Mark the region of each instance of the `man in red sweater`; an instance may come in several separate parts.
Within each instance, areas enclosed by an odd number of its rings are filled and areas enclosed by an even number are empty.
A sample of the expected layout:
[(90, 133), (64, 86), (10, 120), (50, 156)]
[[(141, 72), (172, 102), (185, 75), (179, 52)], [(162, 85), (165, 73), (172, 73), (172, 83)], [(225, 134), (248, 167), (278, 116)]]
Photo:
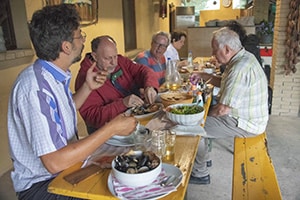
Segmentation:
[[(107, 79), (103, 85), (103, 86), (91, 92), (91, 93), (85, 102), (81, 107), (79, 111), (86, 124), (87, 128), (89, 134), (109, 121), (119, 114), (126, 111), (129, 108), (136, 106), (140, 106), (144, 104), (151, 104), (155, 101), (159, 85), (157, 81), (157, 77), (152, 69), (140, 64), (135, 63), (128, 58), (118, 54), (116, 43), (110, 36), (105, 35), (95, 38), (92, 42), (92, 52), (87, 54), (81, 63), (81, 67), (77, 76), (75, 84), (75, 90), (77, 91), (83, 83), (85, 79), (87, 71), (93, 62), (96, 62), (98, 72), (104, 71), (108, 73)], [(142, 96), (139, 91), (144, 91)]]

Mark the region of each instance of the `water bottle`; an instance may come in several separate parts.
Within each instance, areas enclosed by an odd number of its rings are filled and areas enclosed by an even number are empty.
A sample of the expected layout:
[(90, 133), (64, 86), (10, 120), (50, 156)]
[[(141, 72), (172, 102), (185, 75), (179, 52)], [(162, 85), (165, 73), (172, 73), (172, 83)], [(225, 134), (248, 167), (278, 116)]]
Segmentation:
[(194, 71), (193, 62), (193, 58), (191, 49), (188, 53), (188, 59), (187, 57), (188, 64), (187, 69), (189, 73), (192, 73)]
[(189, 66), (193, 66), (193, 57), (192, 52), (190, 49), (188, 53), (188, 59), (187, 57), (188, 64)]

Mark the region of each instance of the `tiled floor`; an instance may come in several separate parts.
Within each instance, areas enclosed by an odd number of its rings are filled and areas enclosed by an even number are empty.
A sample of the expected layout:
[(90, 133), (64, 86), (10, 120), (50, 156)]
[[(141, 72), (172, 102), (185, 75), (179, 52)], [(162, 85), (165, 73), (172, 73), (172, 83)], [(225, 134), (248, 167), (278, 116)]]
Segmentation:
[[(300, 118), (286, 117), (270, 116), (270, 120), (267, 129), (269, 151), (277, 174), (277, 178), (280, 186), (283, 200), (300, 200), (300, 155)], [(186, 197), (187, 200), (231, 200), (232, 160), (233, 140), (229, 139), (223, 140), (213, 140), (213, 148), (210, 156), (213, 161), (213, 165), (210, 170), (211, 178), (211, 185), (189, 185)], [(16, 200), (8, 172), (0, 178), (0, 200)]]

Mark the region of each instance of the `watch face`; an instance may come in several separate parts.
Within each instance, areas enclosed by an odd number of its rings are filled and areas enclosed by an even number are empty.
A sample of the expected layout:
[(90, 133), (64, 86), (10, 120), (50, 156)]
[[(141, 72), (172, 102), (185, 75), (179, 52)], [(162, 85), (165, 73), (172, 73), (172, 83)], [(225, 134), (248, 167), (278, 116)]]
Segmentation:
[(222, 0), (222, 5), (225, 7), (229, 7), (231, 4), (231, 0)]

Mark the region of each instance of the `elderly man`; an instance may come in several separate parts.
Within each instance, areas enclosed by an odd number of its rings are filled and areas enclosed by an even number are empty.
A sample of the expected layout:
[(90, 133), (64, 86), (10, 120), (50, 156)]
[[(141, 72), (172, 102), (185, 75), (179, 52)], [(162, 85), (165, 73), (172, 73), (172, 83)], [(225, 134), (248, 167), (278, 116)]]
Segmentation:
[(165, 81), (166, 60), (164, 56), (164, 54), (169, 44), (169, 33), (163, 32), (156, 32), (152, 37), (151, 46), (150, 50), (147, 50), (138, 54), (135, 59), (136, 62), (145, 65), (149, 67), (154, 71), (159, 84), (160, 85), (162, 85)]
[(48, 185), (60, 172), (85, 159), (107, 140), (116, 134), (127, 135), (136, 128), (136, 120), (132, 117), (120, 115), (100, 129), (96, 130), (94, 134), (78, 141), (76, 109), (80, 108), (91, 91), (101, 86), (106, 76), (105, 72), (94, 71), (95, 64), (89, 65), (84, 82), (76, 94), (72, 94), (69, 88), (71, 76), (69, 68), (75, 62), (80, 60), (86, 34), (80, 30), (80, 18), (74, 6), (67, 4), (63, 4), (55, 6), (46, 6), (34, 13), (29, 24), (30, 36), (38, 58), (35, 62), (21, 72), (14, 84), (8, 106), (8, 134), (11, 158), (14, 166), (11, 176), (18, 199), (27, 200), (41, 199), (46, 200), (51, 199), (70, 200), (75, 198), (48, 193)]
[[(144, 104), (153, 104), (157, 95), (157, 90), (159, 86), (157, 80), (152, 78), (156, 75), (152, 70), (145, 66), (138, 64), (123, 56), (118, 54), (116, 43), (110, 36), (105, 35), (95, 38), (92, 42), (92, 52), (87, 54), (83, 61), (81, 63), (81, 68), (76, 79), (75, 87), (76, 91), (82, 86), (89, 66), (95, 61), (97, 64), (97, 68), (102, 72), (109, 73), (108, 78), (103, 85), (103, 86), (91, 92), (91, 93), (85, 102), (79, 110), (87, 126), (88, 133), (92, 133), (96, 129), (102, 126), (119, 114), (131, 107), (140, 106)], [(144, 92), (141, 96), (139, 91), (142, 88)]]
[[(207, 134), (206, 138), (244, 137), (250, 137), (255, 136), (264, 132), (268, 121), (268, 106), (267, 101), (268, 97), (267, 86), (267, 80), (263, 70), (254, 55), (244, 49), (241, 44), (239, 37), (235, 32), (227, 28), (223, 28), (213, 33), (212, 44), (212, 53), (216, 58), (219, 63), (226, 65), (222, 78), (203, 73), (197, 75), (206, 80), (213, 77), (212, 82), (215, 86), (220, 86), (220, 92), (218, 96), (218, 103), (210, 109), (205, 125), (205, 129)], [(210, 176), (206, 164), (208, 153), (208, 149), (205, 138), (201, 138), (191, 178), (189, 183), (196, 184), (210, 184)]]

